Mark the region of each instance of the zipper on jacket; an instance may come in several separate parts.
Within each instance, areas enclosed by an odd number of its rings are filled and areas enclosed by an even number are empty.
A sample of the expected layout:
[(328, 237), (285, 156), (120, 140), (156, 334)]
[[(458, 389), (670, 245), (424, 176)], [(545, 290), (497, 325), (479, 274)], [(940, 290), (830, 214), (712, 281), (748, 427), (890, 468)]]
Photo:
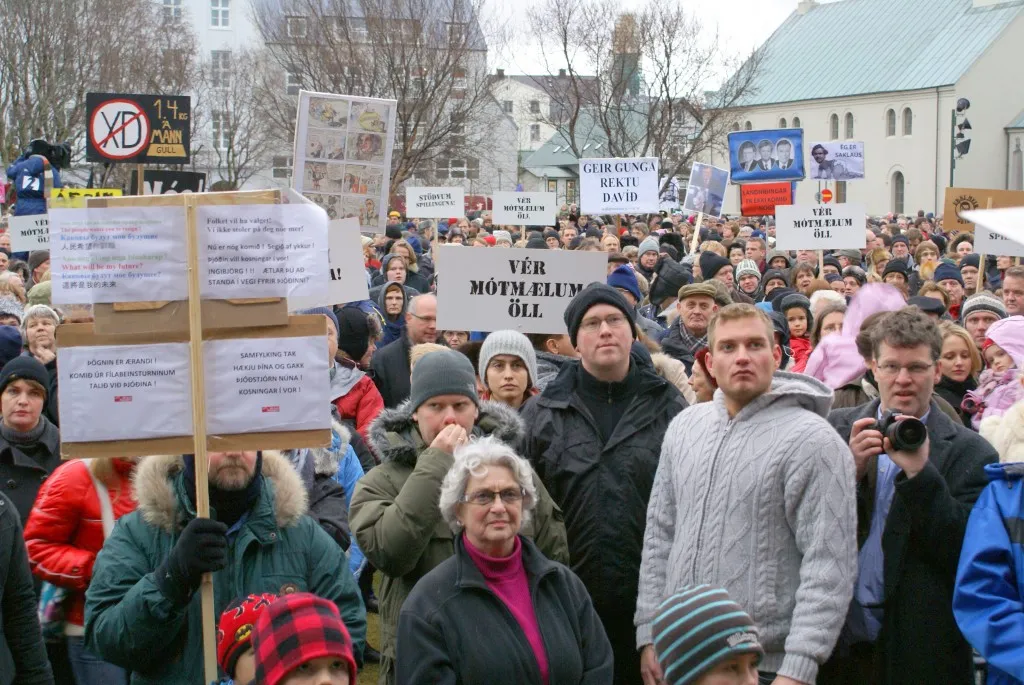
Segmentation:
[(698, 523), (696, 547), (692, 568), (691, 581), (696, 583), (697, 573), (697, 568), (701, 553), (703, 526), (707, 513), (713, 485), (718, 458), (727, 440), (730, 431), (733, 425), (733, 419), (729, 419), (722, 435), (722, 440), (711, 461), (709, 476), (709, 482), (701, 508), (700, 518)]

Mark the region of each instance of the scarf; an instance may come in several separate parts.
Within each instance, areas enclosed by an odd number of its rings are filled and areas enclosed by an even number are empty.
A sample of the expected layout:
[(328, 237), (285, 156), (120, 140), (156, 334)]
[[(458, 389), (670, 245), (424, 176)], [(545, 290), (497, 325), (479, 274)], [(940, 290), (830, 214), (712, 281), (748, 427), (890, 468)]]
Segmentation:
[(4, 423), (0, 422), (0, 434), (9, 444), (21, 446), (28, 446), (37, 443), (42, 437), (46, 429), (46, 421), (45, 417), (41, 416), (38, 422), (34, 428), (24, 432), (18, 431)]
[(679, 321), (678, 326), (682, 344), (689, 352), (693, 356), (699, 349), (708, 345), (708, 340), (706, 332), (702, 337), (696, 337), (689, 333), (682, 321)]
[[(217, 487), (211, 482), (209, 486), (209, 499), (213, 517), (229, 526), (233, 525), (256, 504), (260, 496), (262, 488), (262, 452), (257, 452), (254, 474), (249, 484), (241, 490), (223, 490)], [(195, 462), (194, 455), (184, 455), (184, 473), (186, 493), (193, 507), (196, 501), (195, 480)]]

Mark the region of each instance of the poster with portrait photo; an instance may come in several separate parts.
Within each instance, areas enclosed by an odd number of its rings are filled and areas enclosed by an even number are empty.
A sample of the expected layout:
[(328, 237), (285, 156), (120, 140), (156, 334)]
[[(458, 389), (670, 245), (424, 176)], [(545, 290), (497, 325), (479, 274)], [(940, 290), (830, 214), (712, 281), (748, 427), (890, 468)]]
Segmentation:
[(728, 134), (728, 140), (731, 180), (736, 184), (791, 180), (801, 180), (805, 178), (803, 129), (776, 129), (756, 131), (735, 131)]
[(360, 231), (366, 233), (383, 233), (385, 228), (391, 166), (396, 120), (397, 101), (300, 91), (295, 137), (294, 160), (293, 188), (306, 195), (328, 212), (332, 219), (342, 218), (346, 213), (360, 220)]
[(686, 190), (686, 196), (682, 206), (684, 211), (704, 214), (708, 216), (721, 217), (725, 193), (729, 178), (729, 170), (700, 163), (695, 163), (692, 167)]
[(864, 142), (845, 141), (809, 142), (809, 148), (808, 179), (813, 180), (831, 180), (838, 181), (861, 180), (865, 177)]

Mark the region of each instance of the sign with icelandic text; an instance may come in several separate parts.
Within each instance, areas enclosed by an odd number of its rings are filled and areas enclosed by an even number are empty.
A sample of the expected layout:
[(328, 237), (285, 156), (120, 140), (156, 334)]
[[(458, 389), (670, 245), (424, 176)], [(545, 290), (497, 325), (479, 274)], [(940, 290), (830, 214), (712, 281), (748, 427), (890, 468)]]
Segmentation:
[(774, 216), (778, 205), (792, 205), (794, 197), (794, 182), (777, 182), (774, 183), (744, 184), (740, 186), (740, 192), (741, 214), (746, 217), (757, 216)]
[(114, 162), (184, 164), (190, 161), (191, 112), (189, 96), (86, 93), (87, 129), (86, 161), (90, 162), (107, 163)]
[(463, 216), (465, 212), (465, 193), (461, 187), (407, 187), (406, 192), (406, 216), (417, 219), (428, 218), (442, 218)]
[(557, 205), (556, 194), (552, 192), (523, 193), (519, 192), (494, 192), (493, 197), (492, 219), (494, 224), (529, 226), (555, 226), (557, 218)]
[(597, 158), (580, 160), (580, 209), (583, 214), (624, 214), (656, 212), (660, 211), (661, 201), (659, 195), (659, 159), (655, 157), (640, 158)]
[(838, 181), (861, 180), (865, 177), (864, 143), (851, 141), (810, 142), (810, 161), (808, 167), (808, 179), (813, 180)]
[(964, 212), (961, 216), (975, 225), (974, 238), (974, 248), (976, 252), (988, 255), (1016, 257), (1024, 257), (1024, 206)]
[(18, 216), (11, 216), (9, 220), (9, 230), (12, 252), (24, 252), (36, 250), (48, 250), (50, 241), (49, 232), (49, 214), (43, 213)]
[(165, 171), (167, 170), (145, 169), (142, 193), (138, 192), (138, 175), (136, 171), (132, 172), (130, 180), (130, 195), (156, 195), (205, 192), (206, 186), (206, 174), (201, 172)]
[(945, 192), (943, 222), (943, 230), (950, 232), (974, 232), (975, 224), (965, 218), (963, 214), (976, 210), (1004, 208), (1024, 206), (1024, 191), (947, 187)]
[(776, 207), (776, 249), (781, 250), (818, 249), (864, 249), (866, 245), (866, 212), (864, 204), (852, 203), (844, 203), (833, 205), (780, 205)]
[(288, 300), (289, 310), (293, 311), (315, 307), (336, 305), (368, 299), (368, 288), (362, 253), (360, 227), (357, 219), (350, 217), (345, 219), (330, 221), (328, 225), (328, 273), (326, 289), (320, 287), (316, 295), (299, 297), (291, 295)]
[(570, 300), (591, 282), (605, 282), (607, 269), (607, 254), (602, 252), (544, 251), (521, 248), (483, 250), (441, 245), (438, 249), (438, 272), (444, 275), (438, 279), (437, 325), (439, 330), (491, 331), (513, 329), (525, 333), (567, 333), (563, 313)]

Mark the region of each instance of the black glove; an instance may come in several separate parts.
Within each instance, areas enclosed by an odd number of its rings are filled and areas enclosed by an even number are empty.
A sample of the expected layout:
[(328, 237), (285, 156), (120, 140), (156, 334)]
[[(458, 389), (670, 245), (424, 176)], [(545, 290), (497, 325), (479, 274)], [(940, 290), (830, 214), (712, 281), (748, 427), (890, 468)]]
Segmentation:
[(204, 573), (218, 571), (224, 568), (227, 562), (227, 525), (219, 521), (203, 518), (195, 518), (186, 525), (166, 560), (157, 568), (155, 574), (158, 585), (163, 594), (180, 606), (187, 604), (200, 584)]

